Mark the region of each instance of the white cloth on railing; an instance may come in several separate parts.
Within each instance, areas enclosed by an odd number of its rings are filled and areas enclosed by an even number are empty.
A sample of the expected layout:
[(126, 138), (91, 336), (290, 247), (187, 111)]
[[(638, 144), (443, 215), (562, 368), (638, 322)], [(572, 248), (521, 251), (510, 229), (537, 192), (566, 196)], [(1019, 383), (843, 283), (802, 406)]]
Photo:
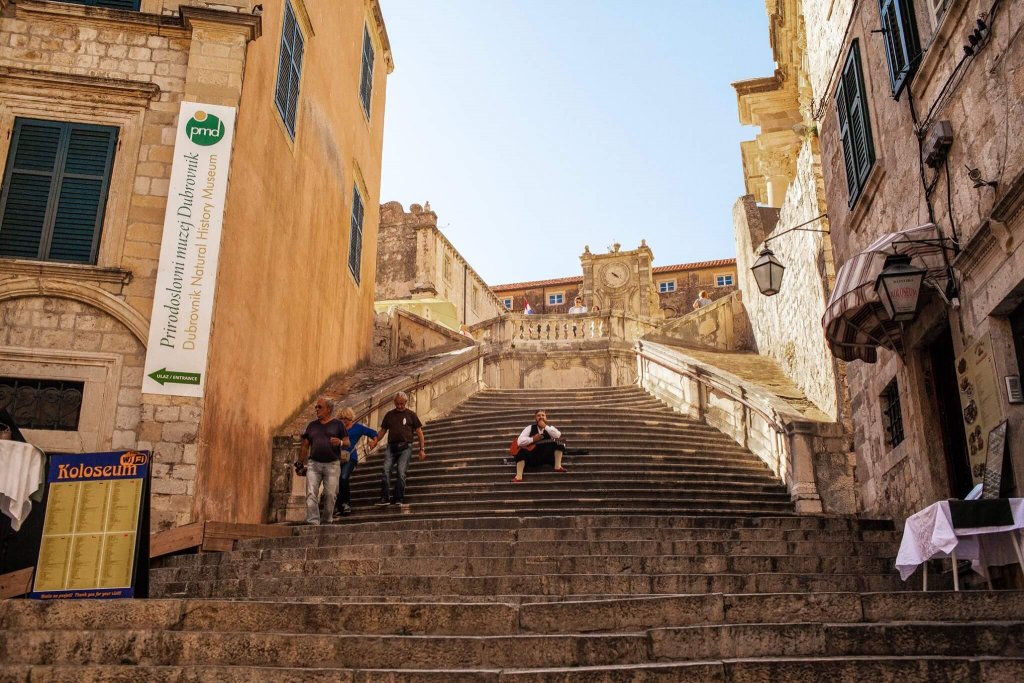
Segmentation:
[(954, 529), (948, 501), (939, 501), (914, 514), (906, 520), (904, 532), (895, 565), (904, 581), (913, 573), (919, 565), (931, 559), (948, 557), (955, 551), (958, 559), (972, 560), (972, 570), (987, 577), (987, 567), (1018, 563), (1018, 559), (1013, 544), (1011, 534), (1017, 534), (1020, 541), (1020, 530), (1024, 528), (1024, 498), (1011, 498), (1009, 501), (1014, 524), (1001, 526)]
[(32, 503), (31, 498), (45, 484), (45, 457), (41, 450), (27, 443), (8, 440), (0, 440), (0, 512), (10, 518), (12, 530), (17, 531), (30, 512)]

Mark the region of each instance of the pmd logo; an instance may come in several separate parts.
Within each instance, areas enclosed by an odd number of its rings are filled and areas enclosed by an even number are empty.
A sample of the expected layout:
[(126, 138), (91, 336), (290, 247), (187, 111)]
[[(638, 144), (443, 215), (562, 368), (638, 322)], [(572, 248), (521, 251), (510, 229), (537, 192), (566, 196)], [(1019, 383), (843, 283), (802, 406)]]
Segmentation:
[(189, 140), (201, 146), (210, 146), (215, 144), (223, 138), (225, 133), (225, 127), (222, 121), (216, 116), (200, 110), (188, 121), (185, 132)]

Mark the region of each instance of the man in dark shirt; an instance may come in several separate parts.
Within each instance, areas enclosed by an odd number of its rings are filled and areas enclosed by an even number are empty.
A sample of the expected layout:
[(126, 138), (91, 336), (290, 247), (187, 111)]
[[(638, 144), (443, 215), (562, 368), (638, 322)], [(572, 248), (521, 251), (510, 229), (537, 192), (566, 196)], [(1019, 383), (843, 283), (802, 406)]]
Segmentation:
[[(295, 463), (297, 472), (306, 471), (306, 522), (313, 525), (330, 522), (334, 509), (338, 490), (341, 467), (340, 458), (341, 448), (349, 446), (346, 427), (338, 420), (332, 418), (335, 403), (325, 397), (319, 397), (314, 408), (317, 419), (308, 424), (303, 434), (300, 459)], [(320, 490), (323, 483), (323, 515), (320, 506)]]
[[(421, 462), (426, 459), (425, 446), (422, 424), (415, 412), (407, 408), (408, 396), (403, 392), (398, 392), (394, 399), (395, 408), (385, 414), (377, 439), (382, 439), (385, 434), (389, 434), (382, 475), (381, 498), (377, 505), (404, 504), (404, 498), (407, 471), (411, 457), (413, 433), (417, 436), (419, 448), (418, 458)], [(390, 471), (397, 462), (398, 472), (394, 495), (390, 498)]]

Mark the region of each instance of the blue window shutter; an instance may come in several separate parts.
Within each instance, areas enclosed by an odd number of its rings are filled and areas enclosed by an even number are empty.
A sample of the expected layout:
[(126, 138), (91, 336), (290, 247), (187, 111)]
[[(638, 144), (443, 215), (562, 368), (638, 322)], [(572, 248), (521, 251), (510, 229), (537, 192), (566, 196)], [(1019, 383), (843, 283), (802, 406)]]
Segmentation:
[(86, 263), (95, 263), (118, 132), (116, 128), (69, 123), (17, 119), (0, 202), (0, 256)]
[(360, 276), (362, 241), (364, 210), (363, 202), (357, 186), (355, 186), (353, 193), (353, 202), (351, 220), (350, 245), (349, 256), (349, 267), (355, 278), (357, 283), (360, 281)]
[(279, 63), (275, 88), (275, 103), (290, 134), (294, 139), (297, 106), (304, 50), (304, 39), (290, 3), (286, 3), (282, 33)]
[(374, 51), (371, 38), (368, 30), (364, 25), (364, 35), (362, 53), (362, 61), (360, 91), (360, 97), (364, 112), (368, 118), (370, 115), (374, 60)]

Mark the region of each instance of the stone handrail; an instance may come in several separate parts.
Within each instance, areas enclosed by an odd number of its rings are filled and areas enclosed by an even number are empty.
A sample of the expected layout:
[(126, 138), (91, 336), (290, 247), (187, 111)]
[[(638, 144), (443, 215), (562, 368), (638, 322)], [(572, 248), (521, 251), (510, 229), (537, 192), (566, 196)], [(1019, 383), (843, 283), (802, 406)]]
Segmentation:
[(638, 344), (638, 376), (642, 387), (680, 412), (717, 428), (759, 457), (787, 487), (799, 513), (853, 513), (856, 508), (849, 449), (840, 425), (809, 419), (787, 403), (766, 390), (718, 368), (700, 362), (677, 349), (648, 341)]

